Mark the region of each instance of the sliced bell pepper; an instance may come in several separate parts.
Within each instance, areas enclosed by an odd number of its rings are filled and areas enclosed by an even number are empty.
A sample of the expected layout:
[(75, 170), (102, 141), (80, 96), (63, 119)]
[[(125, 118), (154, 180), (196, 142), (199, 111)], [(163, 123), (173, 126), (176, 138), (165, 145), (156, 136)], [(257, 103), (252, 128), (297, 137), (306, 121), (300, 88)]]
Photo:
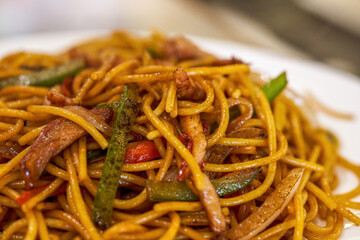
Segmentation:
[(76, 59), (50, 69), (46, 69), (41, 71), (21, 75), (0, 80), (0, 89), (9, 86), (17, 85), (30, 86), (28, 85), (35, 86), (40, 86), (49, 87), (61, 83), (65, 78), (69, 77), (74, 76), (85, 67), (85, 62), (81, 59)]
[(125, 86), (121, 99), (118, 105), (116, 117), (113, 127), (113, 132), (109, 144), (101, 178), (98, 187), (97, 193), (95, 199), (92, 220), (99, 228), (103, 229), (108, 228), (111, 224), (111, 219), (113, 208), (113, 204), (118, 187), (118, 183), (124, 161), (125, 153), (128, 142), (128, 136), (130, 132), (130, 128), (135, 119), (139, 109), (139, 103), (136, 102), (138, 94), (138, 92), (136, 88), (132, 86)]
[[(19, 205), (22, 205), (35, 196), (41, 192), (46, 188), (50, 185), (49, 184), (45, 184), (45, 185), (40, 186), (24, 192), (20, 196), (16, 201)], [(66, 190), (66, 183), (64, 182), (50, 195), (49, 196), (49, 197), (56, 196), (65, 192)]]
[(127, 149), (127, 150), (125, 154), (125, 158), (124, 162), (127, 163), (138, 163), (147, 161), (161, 157), (155, 145), (152, 141), (148, 141), (140, 144), (135, 147)]
[(287, 84), (287, 79), (285, 71), (278, 76), (267, 83), (262, 87), (262, 90), (270, 103), (271, 102), (275, 99), (275, 97), (279, 95), (286, 86)]
[[(192, 192), (185, 182), (171, 181), (159, 181), (147, 180), (146, 185), (148, 200), (153, 201), (195, 201), (200, 199)], [(211, 180), (211, 182), (215, 188), (217, 194), (221, 197), (238, 191), (246, 186), (254, 180), (259, 171), (259, 167), (255, 169), (250, 169), (244, 170), (238, 173), (239, 174), (225, 176), (217, 179)]]

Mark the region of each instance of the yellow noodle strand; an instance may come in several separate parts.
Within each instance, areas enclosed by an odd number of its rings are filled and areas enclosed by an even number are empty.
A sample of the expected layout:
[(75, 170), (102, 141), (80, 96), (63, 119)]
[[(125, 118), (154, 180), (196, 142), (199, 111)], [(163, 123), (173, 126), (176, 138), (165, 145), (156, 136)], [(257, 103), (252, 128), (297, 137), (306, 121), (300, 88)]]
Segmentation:
[[(195, 78), (196, 82), (198, 82), (202, 88), (203, 88), (206, 93), (206, 97), (204, 101), (203, 102), (199, 104), (195, 104), (195, 103), (190, 104), (189, 108), (181, 108), (179, 105), (178, 113), (178, 115), (183, 115), (181, 116), (188, 115), (192, 115), (203, 112), (208, 111), (211, 106), (215, 98), (215, 96), (214, 89), (202, 78)], [(179, 104), (179, 100), (178, 103)]]
[(169, 84), (169, 88), (167, 96), (166, 104), (165, 108), (166, 112), (170, 113), (174, 109), (176, 102), (176, 85), (175, 81), (170, 81)]
[(6, 163), (0, 165), (0, 178), (1, 178), (6, 174), (10, 172), (12, 170), (17, 166), (18, 166), (20, 162), (25, 155), (29, 149), (31, 147), (28, 147), (21, 152), (15, 157)]
[(148, 96), (143, 105), (143, 110), (145, 114), (152, 124), (161, 132), (164, 137), (177, 151), (184, 159), (187, 163), (194, 177), (196, 187), (199, 191), (203, 190), (204, 186), (204, 182), (203, 178), (202, 173), (198, 165), (192, 155), (185, 147), (176, 136), (172, 134), (170, 130), (153, 112), (150, 106), (150, 104), (153, 100), (152, 96)]
[(2, 133), (0, 133), (0, 142), (1, 142), (5, 141), (9, 139), (13, 136), (21, 131), (24, 125), (24, 121), (22, 119), (18, 119), (20, 120), (17, 120), (15, 126), (7, 131)]
[(15, 221), (14, 221), (9, 225), (5, 228), (2, 234), (0, 239), (2, 240), (6, 240), (11, 239), (12, 236), (21, 229), (27, 226), (27, 220), (26, 218), (22, 218)]
[(294, 200), (295, 210), (296, 208), (295, 215), (296, 221), (293, 238), (295, 240), (302, 240), (303, 236), (304, 222), (304, 210), (303, 205), (301, 192), (302, 192), (299, 188), (295, 193)]
[(255, 139), (237, 138), (230, 138), (222, 137), (224, 138), (220, 138), (216, 143), (217, 144), (227, 146), (252, 146), (263, 147), (268, 145), (268, 142), (264, 139)]
[(87, 158), (86, 153), (87, 155), (86, 141), (86, 137), (81, 137), (78, 144), (79, 148), (79, 173), (78, 171), (79, 178), (80, 183), (88, 178), (87, 171)]
[(24, 240), (35, 240), (37, 236), (38, 230), (38, 225), (37, 220), (33, 211), (31, 210), (26, 212), (26, 217), (28, 224), (26, 234)]
[(29, 105), (36, 105), (43, 104), (44, 100), (43, 98), (33, 97), (32, 98), (24, 99), (17, 100), (8, 102), (5, 103), (8, 108), (24, 108), (28, 106)]
[(207, 140), (207, 148), (209, 148), (216, 144), (219, 139), (224, 136), (229, 122), (229, 114), (228, 103), (226, 97), (221, 89), (215, 86), (214, 92), (217, 97), (220, 103), (220, 111), (221, 113), (219, 126), (212, 135), (209, 136)]
[(315, 196), (319, 199), (331, 210), (333, 210), (337, 208), (337, 203), (330, 198), (326, 193), (321, 190), (321, 189), (311, 182), (307, 182), (306, 185), (306, 189), (308, 190)]
[(40, 240), (50, 240), (50, 239), (47, 227), (43, 216), (41, 212), (37, 211), (35, 211), (35, 213), (36, 219), (38, 223), (39, 233)]
[(278, 136), (280, 144), (278, 151), (274, 153), (274, 154), (267, 157), (257, 159), (245, 162), (228, 164), (214, 164), (208, 163), (204, 166), (204, 170), (206, 171), (219, 172), (231, 172), (249, 168), (252, 168), (261, 166), (275, 162), (282, 158), (286, 153), (287, 151), (287, 142), (285, 136), (278, 132)]
[(96, 84), (94, 86), (88, 93), (87, 96), (88, 98), (93, 97), (99, 94), (111, 81), (116, 75), (128, 69), (130, 69), (138, 65), (140, 65), (139, 64), (138, 60), (134, 59), (133, 60), (129, 60), (122, 63), (118, 65), (112, 69), (105, 75), (104, 79), (103, 79)]
[(8, 86), (0, 90), (0, 94), (1, 96), (10, 94), (25, 93), (34, 96), (38, 96), (42, 97), (48, 94), (48, 88), (42, 87), (24, 86)]
[(144, 227), (138, 224), (134, 223), (130, 221), (125, 221), (117, 224), (108, 229), (102, 234), (102, 238), (105, 239), (113, 239), (115, 236), (115, 239), (117, 235), (123, 233), (136, 233), (145, 232), (147, 229)]
[(160, 239), (161, 240), (171, 240), (175, 237), (178, 230), (180, 226), (180, 219), (179, 215), (175, 212), (170, 212), (169, 214), (171, 219), (171, 223), (168, 229), (165, 233)]
[(25, 134), (21, 137), (18, 139), (18, 143), (23, 146), (27, 144), (38, 137), (45, 126), (41, 126), (39, 127), (34, 129)]
[(93, 224), (90, 217), (87, 213), (86, 209), (85, 204), (81, 195), (80, 188), (78, 184), (78, 181), (75, 168), (72, 161), (71, 155), (69, 149), (66, 149), (64, 153), (64, 155), (66, 160), (67, 168), (69, 176), (69, 182), (73, 195), (76, 208), (77, 208), (77, 212), (79, 212), (79, 218), (82, 223), (89, 233), (92, 239), (101, 239), (101, 237), (97, 230)]
[(49, 184), (44, 190), (30, 199), (25, 203), (24, 203), (21, 208), (25, 213), (30, 211), (40, 202), (44, 200), (50, 195), (64, 182), (62, 179), (57, 178)]
[(30, 112), (39, 113), (46, 113), (55, 115), (63, 117), (68, 119), (78, 124), (86, 130), (100, 145), (103, 149), (107, 148), (108, 144), (107, 140), (103, 137), (99, 131), (93, 126), (80, 116), (68, 110), (61, 108), (50, 106), (42, 106), (32, 105), (34, 106), (29, 106), (28, 109)]

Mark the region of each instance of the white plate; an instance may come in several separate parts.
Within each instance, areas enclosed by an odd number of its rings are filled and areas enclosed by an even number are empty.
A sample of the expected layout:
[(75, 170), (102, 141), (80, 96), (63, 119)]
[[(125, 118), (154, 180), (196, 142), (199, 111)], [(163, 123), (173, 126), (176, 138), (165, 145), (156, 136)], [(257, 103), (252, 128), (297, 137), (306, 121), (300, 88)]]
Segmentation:
[[(235, 56), (247, 62), (251, 63), (252, 69), (272, 76), (276, 76), (283, 71), (287, 71), (289, 82), (289, 87), (300, 93), (311, 92), (319, 100), (334, 109), (353, 114), (355, 118), (353, 121), (347, 121), (336, 119), (320, 114), (317, 116), (321, 125), (335, 133), (339, 138), (341, 142), (341, 154), (352, 161), (360, 164), (360, 83), (360, 79), (352, 75), (326, 66), (315, 62), (307, 61), (277, 54), (263, 49), (259, 49), (228, 41), (191, 37), (202, 49), (223, 57)], [(109, 31), (88, 31), (84, 32), (65, 32), (49, 33), (25, 36), (9, 39), (0, 40), (0, 57), (8, 53), (21, 50), (29, 50), (45, 52), (57, 52), (86, 39), (91, 38), (100, 34), (105, 34)], [(356, 186), (357, 182), (356, 178), (342, 169), (337, 169), (340, 177), (340, 185), (336, 192), (342, 192), (350, 189)], [(346, 227), (341, 239), (360, 239), (360, 227), (353, 227), (351, 223), (347, 222)]]

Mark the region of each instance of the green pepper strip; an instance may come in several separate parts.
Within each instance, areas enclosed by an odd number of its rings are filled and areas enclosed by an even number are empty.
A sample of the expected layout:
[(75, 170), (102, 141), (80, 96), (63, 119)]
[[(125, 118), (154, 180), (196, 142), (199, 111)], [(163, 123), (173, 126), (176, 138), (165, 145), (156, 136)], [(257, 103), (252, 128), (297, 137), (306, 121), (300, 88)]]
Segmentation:
[(87, 152), (87, 159), (88, 163), (92, 162), (95, 159), (101, 156), (106, 154), (106, 150), (98, 149), (94, 150), (92, 150)]
[[(196, 194), (192, 192), (185, 182), (169, 181), (159, 181), (147, 180), (146, 185), (148, 200), (153, 201), (194, 201), (199, 200)], [(250, 169), (244, 170), (235, 175), (225, 176), (211, 181), (217, 193), (221, 197), (236, 192), (245, 187), (254, 180), (259, 171), (259, 167), (255, 169)]]
[(113, 208), (113, 204), (118, 187), (118, 183), (124, 161), (124, 157), (128, 140), (128, 135), (130, 131), (130, 128), (134, 121), (139, 109), (139, 105), (136, 101), (138, 93), (135, 87), (129, 86), (130, 87), (125, 86), (124, 89), (117, 112), (112, 134), (107, 153), (102, 173), (94, 203), (93, 217), (93, 221), (99, 228), (103, 229), (108, 228), (111, 224), (111, 219)]
[(239, 106), (232, 106), (234, 107), (230, 107), (229, 110), (229, 122), (241, 115), (241, 113), (238, 107)]
[(273, 79), (269, 82), (265, 84), (262, 88), (262, 90), (270, 103), (271, 102), (275, 99), (275, 97), (279, 95), (286, 86), (287, 84), (287, 80), (286, 73), (284, 72), (277, 77)]
[[(286, 87), (287, 83), (286, 73), (284, 72), (277, 77), (273, 79), (262, 87), (262, 90), (270, 103), (271, 102), (275, 99), (276, 96), (280, 94), (285, 87)], [(229, 108), (229, 113), (230, 117), (229, 122), (236, 118), (240, 116), (241, 114), (237, 106), (232, 106), (234, 107)], [(219, 124), (215, 122), (211, 125), (210, 129), (210, 133), (212, 133), (217, 129)]]
[(31, 85), (32, 86), (40, 86), (49, 87), (61, 83), (65, 78), (70, 77), (75, 75), (85, 67), (84, 60), (80, 59), (76, 59), (50, 69), (48, 69), (37, 72), (21, 75), (15, 77), (11, 77), (6, 79), (0, 80), (0, 89), (5, 88), (3, 87), (18, 85), (27, 86)]

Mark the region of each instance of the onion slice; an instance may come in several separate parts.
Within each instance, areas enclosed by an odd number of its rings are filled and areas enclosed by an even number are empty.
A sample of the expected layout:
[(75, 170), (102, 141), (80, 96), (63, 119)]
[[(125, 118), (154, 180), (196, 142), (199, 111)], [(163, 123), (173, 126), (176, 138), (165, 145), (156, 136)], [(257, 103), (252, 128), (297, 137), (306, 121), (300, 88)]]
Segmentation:
[(303, 172), (303, 168), (296, 168), (291, 170), (287, 176), (283, 179), (275, 190), (268, 197), (260, 207), (236, 227), (231, 230), (227, 233), (227, 237), (231, 239), (246, 240), (253, 238), (257, 234), (262, 231), (267, 227), (277, 218), (293, 197), (300, 183)]
[(109, 125), (98, 116), (85, 108), (80, 106), (65, 106), (64, 108), (76, 114), (77, 114), (83, 118), (96, 128), (101, 132), (108, 136), (111, 136), (112, 132), (112, 127)]

